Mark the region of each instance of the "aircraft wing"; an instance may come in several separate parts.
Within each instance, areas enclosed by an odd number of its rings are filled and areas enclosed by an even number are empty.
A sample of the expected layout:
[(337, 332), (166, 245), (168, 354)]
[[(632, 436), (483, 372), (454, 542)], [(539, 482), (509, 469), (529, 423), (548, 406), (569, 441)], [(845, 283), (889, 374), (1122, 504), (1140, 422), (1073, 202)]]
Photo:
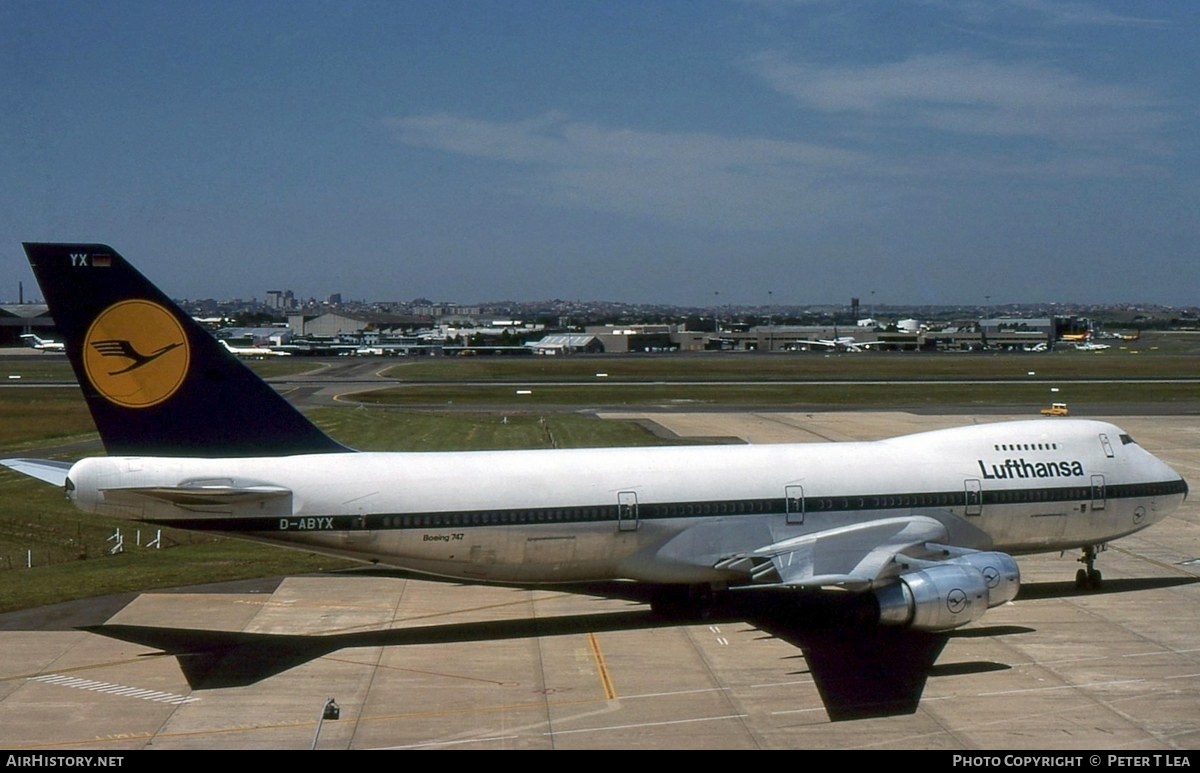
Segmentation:
[(0, 459), (0, 465), (50, 484), (60, 487), (65, 485), (72, 463), (59, 461), (21, 458)]
[(744, 555), (722, 561), (717, 567), (749, 572), (755, 583), (814, 588), (838, 587), (850, 590), (868, 590), (879, 580), (893, 577), (903, 569), (896, 561), (897, 556), (908, 551), (917, 553), (911, 558), (920, 560), (927, 551), (923, 546), (927, 543), (943, 543), (947, 535), (945, 527), (934, 519), (923, 516), (907, 516), (854, 524), (805, 535), (771, 544)]

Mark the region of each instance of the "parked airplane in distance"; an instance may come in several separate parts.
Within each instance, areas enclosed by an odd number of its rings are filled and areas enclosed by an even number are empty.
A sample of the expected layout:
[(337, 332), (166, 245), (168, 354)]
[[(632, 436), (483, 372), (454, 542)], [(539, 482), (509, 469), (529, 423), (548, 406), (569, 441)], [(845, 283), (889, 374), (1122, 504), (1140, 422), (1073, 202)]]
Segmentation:
[(45, 352), (65, 352), (65, 345), (61, 342), (51, 340), (43, 339), (34, 334), (24, 334), (19, 337), (26, 341), (31, 348)]
[(219, 339), (220, 344), (229, 352), (240, 357), (260, 359), (269, 356), (290, 356), (291, 352), (268, 347), (256, 346), (245, 347), (233, 346), (223, 339)]
[(1087, 341), (1088, 342), (1076, 343), (1074, 346), (1075, 349), (1081, 351), (1102, 351), (1111, 348), (1110, 345)]
[(109, 456), (62, 462), (9, 458), (0, 464), (62, 487), (83, 511), (294, 545), (471, 582), (545, 583), (624, 579), (654, 586), (654, 609), (675, 614), (695, 611), (715, 594), (754, 588), (852, 592), (876, 623), (939, 632), (976, 621), (990, 607), (1013, 600), (1020, 584), (1016, 554), (1082, 549), (1077, 583), (1094, 588), (1101, 580), (1094, 564), (1098, 547), (1160, 521), (1179, 507), (1189, 490), (1181, 476), (1111, 423), (1072, 419), (1005, 422), (934, 431), (874, 442), (419, 453), (354, 452), (329, 438), (229, 353), (111, 248), (98, 244), (25, 244), (25, 250), (57, 323)]
[(865, 344), (857, 342), (855, 338), (851, 336), (839, 336), (832, 339), (822, 339), (806, 342), (809, 346), (822, 346), (840, 351), (857, 352), (863, 352)]
[(880, 340), (858, 341), (855, 337), (835, 335), (835, 338), (823, 339), (797, 339), (788, 347), (794, 349), (810, 349), (814, 347), (824, 347), (828, 350), (851, 353), (861, 353), (883, 344)]

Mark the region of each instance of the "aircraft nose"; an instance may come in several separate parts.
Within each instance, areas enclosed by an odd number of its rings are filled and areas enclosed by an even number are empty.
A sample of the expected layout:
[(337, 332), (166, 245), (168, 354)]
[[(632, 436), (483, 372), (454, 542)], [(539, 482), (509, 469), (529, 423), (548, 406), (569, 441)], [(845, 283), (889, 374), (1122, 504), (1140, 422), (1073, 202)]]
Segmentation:
[(1178, 482), (1178, 487), (1182, 494), (1183, 501), (1186, 501), (1189, 490), (1188, 484), (1185, 478), (1176, 470), (1170, 465), (1160, 461), (1166, 469)]

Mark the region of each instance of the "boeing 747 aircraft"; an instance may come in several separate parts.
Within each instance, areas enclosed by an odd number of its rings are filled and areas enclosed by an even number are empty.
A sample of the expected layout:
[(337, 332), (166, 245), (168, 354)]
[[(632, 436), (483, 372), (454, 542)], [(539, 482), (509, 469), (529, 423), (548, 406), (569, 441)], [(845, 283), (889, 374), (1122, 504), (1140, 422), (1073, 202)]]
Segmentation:
[(107, 245), (29, 243), (25, 248), (109, 455), (69, 462), (5, 459), (3, 465), (56, 485), (82, 510), (152, 523), (285, 543), (466, 581), (538, 583), (625, 579), (660, 587), (656, 608), (677, 612), (684, 601), (753, 587), (857, 593), (878, 623), (941, 632), (978, 620), (988, 608), (1014, 599), (1020, 582), (1016, 554), (1082, 549), (1077, 583), (1095, 588), (1101, 580), (1094, 563), (1098, 547), (1160, 521), (1181, 505), (1188, 491), (1185, 480), (1116, 425), (1088, 420), (1037, 420), (976, 425), (871, 442), (818, 444), (415, 453), (355, 453), (322, 433)]

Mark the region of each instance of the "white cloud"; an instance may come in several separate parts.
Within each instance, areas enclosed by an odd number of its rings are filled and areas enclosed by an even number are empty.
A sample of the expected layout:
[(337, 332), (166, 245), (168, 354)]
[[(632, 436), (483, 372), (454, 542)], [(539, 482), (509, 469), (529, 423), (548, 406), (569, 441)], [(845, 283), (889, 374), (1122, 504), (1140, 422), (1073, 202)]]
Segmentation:
[(768, 51), (745, 61), (744, 66), (797, 106), (795, 123), (774, 128), (798, 139), (636, 129), (575, 120), (563, 113), (551, 112), (512, 122), (435, 112), (385, 120), (399, 143), (493, 164), (471, 169), (472, 185), (487, 186), (497, 195), (518, 196), (546, 207), (614, 213), (652, 221), (717, 230), (811, 230), (896, 209), (896, 202), (921, 201), (923, 206), (953, 205), (967, 188), (988, 199), (993, 184), (1021, 182), (1049, 187), (1097, 179), (1148, 179), (1163, 173), (1171, 153), (1170, 105), (1151, 90), (1100, 82), (1039, 61), (1001, 61), (964, 52), (915, 55), (899, 61), (860, 65), (817, 65)]
[(902, 129), (922, 128), (961, 135), (1027, 137), (1061, 143), (1118, 141), (1162, 128), (1168, 120), (1164, 101), (1128, 86), (1096, 83), (1049, 65), (1021, 62), (999, 62), (964, 53), (918, 55), (899, 62), (858, 66), (825, 66), (795, 61), (777, 52), (765, 52), (748, 60), (748, 67), (774, 89), (808, 108), (831, 114), (856, 115)]
[(541, 198), (548, 205), (592, 209), (724, 230), (779, 228), (833, 216), (852, 194), (858, 170), (869, 165), (866, 155), (830, 146), (756, 138), (732, 138), (703, 133), (647, 132), (572, 121), (556, 112), (528, 120), (508, 123), (462, 117), (442, 113), (387, 119), (398, 140), (407, 145), (444, 151), (474, 158), (527, 166), (534, 177), (520, 186), (523, 195)]
[[(1020, 10), (1040, 14), (1051, 23), (1066, 25), (1109, 26), (1165, 27), (1168, 23), (1163, 20), (1117, 14), (1096, 4), (1069, 0), (1008, 0), (1009, 4)], [(1154, 6), (1147, 5), (1151, 10)]]

